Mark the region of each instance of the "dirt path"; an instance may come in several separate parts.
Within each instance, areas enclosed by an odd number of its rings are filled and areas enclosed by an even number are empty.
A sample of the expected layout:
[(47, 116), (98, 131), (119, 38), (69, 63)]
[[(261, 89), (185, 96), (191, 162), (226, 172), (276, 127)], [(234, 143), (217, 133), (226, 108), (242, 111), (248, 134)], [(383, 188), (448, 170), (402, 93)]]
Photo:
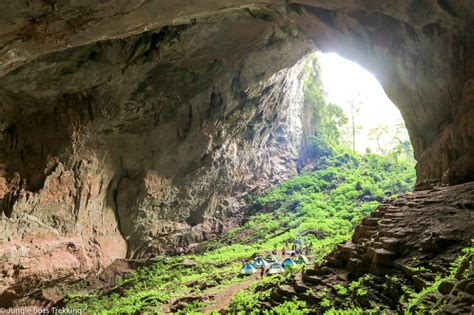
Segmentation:
[(236, 283), (222, 288), (217, 292), (215, 294), (215, 298), (201, 311), (205, 314), (208, 314), (214, 311), (218, 311), (223, 309), (227, 307), (230, 303), (234, 296), (240, 291), (247, 288), (259, 279), (260, 279), (260, 274), (256, 274), (241, 282)]

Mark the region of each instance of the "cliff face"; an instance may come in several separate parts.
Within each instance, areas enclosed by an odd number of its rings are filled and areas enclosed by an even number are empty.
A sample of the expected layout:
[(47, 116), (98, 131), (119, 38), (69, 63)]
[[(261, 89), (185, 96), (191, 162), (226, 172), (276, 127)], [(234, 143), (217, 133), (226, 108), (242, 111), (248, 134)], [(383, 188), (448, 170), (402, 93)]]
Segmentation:
[[(301, 131), (302, 90), (300, 77), (303, 63), (297, 61), (312, 48), (298, 34), (288, 35), (274, 23), (286, 24), (278, 14), (272, 22), (256, 19), (243, 9), (225, 15), (168, 27), (121, 39), (111, 39), (42, 56), (11, 71), (0, 79), (4, 122), (2, 142), (2, 184), (3, 213), (0, 226), (3, 269), (7, 271), (3, 286), (14, 284), (13, 291), (20, 296), (27, 291), (21, 284), (78, 274), (106, 265), (120, 257), (138, 257), (189, 250), (202, 240), (218, 234), (239, 218), (244, 194), (257, 193), (296, 173)], [(254, 34), (242, 30), (245, 25), (260, 30)]]
[(4, 1), (0, 6), (0, 194), (2, 212), (0, 223), (0, 252), (4, 272), (3, 287), (12, 295), (24, 293), (22, 284), (56, 278), (99, 268), (120, 257), (138, 257), (191, 249), (198, 242), (227, 228), (240, 214), (243, 194), (258, 192), (296, 173), (302, 133), (301, 120), (301, 58), (314, 49), (333, 50), (360, 63), (375, 74), (404, 117), (419, 161), (417, 168), (419, 180), (436, 179), (451, 183), (473, 180), (473, 156), (474, 34), (474, 7), (469, 1), (288, 1), (226, 1), (210, 0), (177, 4), (173, 1), (93, 1)]

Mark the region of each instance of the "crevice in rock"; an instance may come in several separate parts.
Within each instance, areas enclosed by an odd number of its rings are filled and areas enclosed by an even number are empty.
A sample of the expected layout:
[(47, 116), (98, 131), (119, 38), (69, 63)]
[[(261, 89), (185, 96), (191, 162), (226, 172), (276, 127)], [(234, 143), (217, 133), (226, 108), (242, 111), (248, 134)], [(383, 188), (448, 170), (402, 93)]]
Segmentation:
[(119, 177), (110, 181), (109, 187), (107, 195), (111, 197), (112, 203), (112, 207), (117, 224), (117, 228), (120, 234), (127, 244), (127, 254), (128, 252), (128, 235), (125, 234), (123, 230), (122, 223), (121, 224), (122, 219), (120, 215), (119, 208), (118, 200), (117, 199), (119, 191), (118, 190), (123, 177), (121, 176)]
[(440, 8), (441, 8), (445, 11), (450, 15), (454, 17), (459, 17), (459, 15), (453, 7), (452, 2), (453, 1), (447, 0), (438, 0), (437, 2)]

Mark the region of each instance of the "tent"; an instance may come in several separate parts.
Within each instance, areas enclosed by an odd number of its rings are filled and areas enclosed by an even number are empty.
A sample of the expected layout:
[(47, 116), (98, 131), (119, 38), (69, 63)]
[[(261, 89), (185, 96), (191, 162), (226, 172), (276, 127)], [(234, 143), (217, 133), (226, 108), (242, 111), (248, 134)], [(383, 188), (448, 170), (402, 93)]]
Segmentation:
[(276, 262), (278, 260), (276, 256), (272, 254), (270, 254), (264, 259), (268, 262)]
[(267, 267), (269, 265), (267, 261), (264, 259), (260, 257), (254, 260), (253, 266), (256, 268)]
[(296, 265), (295, 261), (294, 261), (290, 258), (286, 258), (286, 260), (285, 258), (281, 264), (283, 268), (289, 267), (290, 266), (294, 266)]
[(282, 273), (284, 271), (280, 263), (276, 262), (275, 262), (271, 264), (269, 270), (268, 268), (267, 274), (275, 274)]
[(305, 264), (309, 263), (309, 261), (307, 257), (303, 255), (298, 255), (294, 260), (295, 263), (298, 264)]
[(248, 263), (244, 265), (240, 271), (240, 274), (243, 275), (250, 275), (255, 273), (256, 271), (256, 270), (252, 264)]

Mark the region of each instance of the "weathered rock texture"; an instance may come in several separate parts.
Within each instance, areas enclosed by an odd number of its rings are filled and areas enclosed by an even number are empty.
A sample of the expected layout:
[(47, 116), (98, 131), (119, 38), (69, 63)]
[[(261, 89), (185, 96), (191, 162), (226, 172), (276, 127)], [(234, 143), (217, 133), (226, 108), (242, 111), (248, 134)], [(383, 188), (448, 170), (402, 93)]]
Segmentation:
[(474, 169), (472, 164), (473, 158), (474, 125), (473, 121), (474, 33), (474, 3), (467, 1), (451, 1), (447, 0), (429, 1), (328, 1), (296, 0), (290, 2), (290, 14), (297, 23), (316, 43), (323, 50), (332, 50), (360, 63), (375, 75), (384, 88), (387, 94), (399, 108), (407, 126), (415, 152), (415, 156), (419, 162), (417, 166), (418, 179), (444, 179), (446, 183), (465, 182), (473, 179)]
[[(450, 274), (451, 263), (460, 255), (463, 248), (471, 247), (474, 236), (474, 182), (454, 186), (437, 187), (407, 195), (381, 205), (371, 216), (364, 218), (356, 228), (351, 241), (339, 245), (320, 265), (309, 267), (300, 274), (296, 274), (289, 282), (273, 290), (267, 306), (279, 304), (296, 296), (306, 300), (316, 313), (322, 313), (331, 307), (324, 308), (321, 304), (323, 297), (317, 294), (326, 289), (330, 295), (326, 297), (337, 309), (352, 308), (351, 304), (366, 310), (380, 305), (382, 311), (408, 312), (405, 293), (408, 287), (417, 293), (428, 286), (427, 284), (435, 280), (435, 276), (446, 277)], [(456, 277), (438, 288), (439, 292), (435, 292), (425, 297), (408, 311), (415, 313), (423, 313), (421, 306), (440, 314), (469, 313), (474, 302), (474, 273), (469, 272), (469, 264), (474, 264), (474, 255), (470, 254), (457, 272)], [(368, 281), (360, 281), (368, 294), (339, 294), (337, 289), (338, 285), (348, 286), (351, 281), (370, 273), (373, 277)]]
[(4, 272), (3, 289), (32, 277), (66, 276), (106, 265), (118, 257), (135, 257), (189, 249), (201, 240), (225, 229), (239, 213), (244, 193), (261, 191), (296, 172), (302, 134), (300, 118), (301, 110), (300, 59), (313, 49), (332, 50), (361, 63), (375, 74), (403, 114), (415, 149), (419, 179), (442, 179), (449, 184), (473, 180), (473, 165), (474, 39), (474, 4), (469, 1), (432, 0), (420, 1), (294, 1), (248, 0), (228, 1), (213, 0), (176, 2), (160, 0), (82, 1), (37, 0), (21, 1), (6, 0), (0, 4), (0, 196), (1, 203), (0, 251)]
[[(302, 63), (296, 62), (313, 47), (311, 43), (285, 29), (289, 23), (274, 10), (270, 20), (254, 18), (248, 10), (243, 9), (222, 15), (204, 18), (199, 23), (191, 21), (120, 39), (110, 39), (38, 57), (12, 70), (1, 78), (3, 132), (2, 143), (2, 185), (1, 253), (4, 273), (3, 286), (22, 296), (27, 291), (18, 284), (74, 275), (106, 265), (117, 258), (174, 253), (185, 250), (226, 228), (244, 204), (241, 198), (243, 194), (260, 192), (287, 177), (296, 174), (301, 132), (300, 120), (302, 99), (301, 80)], [(253, 28), (255, 33), (244, 31), (245, 26)]]

